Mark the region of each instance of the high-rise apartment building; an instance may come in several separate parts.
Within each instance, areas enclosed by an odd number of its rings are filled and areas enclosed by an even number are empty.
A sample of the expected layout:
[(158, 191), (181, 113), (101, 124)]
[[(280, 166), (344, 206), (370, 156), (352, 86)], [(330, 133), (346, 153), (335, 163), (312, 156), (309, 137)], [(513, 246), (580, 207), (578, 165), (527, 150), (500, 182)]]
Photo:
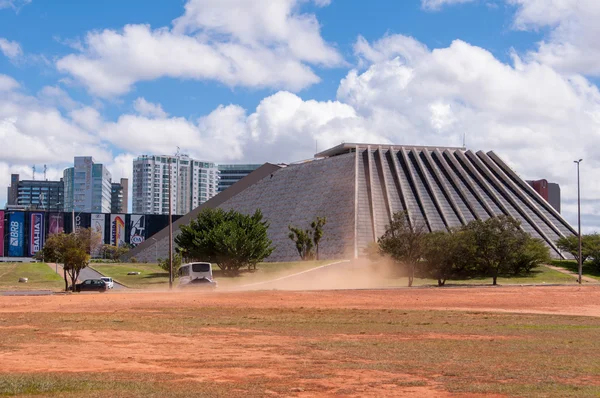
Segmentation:
[(111, 213), (128, 213), (128, 179), (124, 178), (120, 178), (120, 182), (111, 184)]
[(560, 186), (556, 183), (549, 183), (547, 180), (543, 179), (541, 180), (528, 180), (527, 183), (540, 195), (559, 213), (561, 212), (561, 195)]
[(263, 164), (218, 164), (219, 173), (220, 177), (218, 185), (218, 193), (223, 191), (255, 170)]
[(11, 185), (8, 189), (8, 198), (7, 205), (18, 207), (25, 209), (35, 209), (51, 211), (63, 211), (63, 205), (64, 186), (62, 178), (60, 181), (34, 180), (20, 180), (19, 174), (11, 174)]
[(74, 167), (65, 169), (63, 173), (64, 187), (64, 211), (68, 211), (99, 213), (111, 213), (111, 174), (104, 165), (96, 163), (92, 157), (74, 157)]
[[(133, 161), (132, 207), (133, 213), (142, 214), (169, 214), (169, 191), (172, 190), (172, 213), (182, 215), (187, 213), (216, 195), (218, 191), (219, 171), (215, 163), (201, 161), (190, 158), (186, 155), (166, 156), (143, 155)], [(169, 171), (170, 170), (171, 185), (169, 188)]]

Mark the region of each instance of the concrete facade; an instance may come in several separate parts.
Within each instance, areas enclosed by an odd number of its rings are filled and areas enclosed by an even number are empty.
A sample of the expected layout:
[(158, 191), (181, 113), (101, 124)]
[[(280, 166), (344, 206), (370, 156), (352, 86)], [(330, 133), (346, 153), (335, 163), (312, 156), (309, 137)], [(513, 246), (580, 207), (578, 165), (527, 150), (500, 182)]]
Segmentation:
[[(522, 230), (546, 243), (554, 257), (563, 258), (555, 243), (559, 237), (572, 235), (576, 232), (545, 199), (515, 173), (493, 152), (472, 151), (462, 148), (348, 144), (343, 144), (317, 154), (314, 160), (275, 169), (267, 175), (260, 169), (206, 203), (207, 207), (232, 209), (249, 214), (260, 208), (269, 224), (269, 236), (276, 248), (268, 261), (293, 261), (299, 258), (293, 243), (288, 237), (288, 224), (306, 229), (316, 217), (327, 217), (320, 253), (323, 259), (360, 257), (370, 242), (375, 242), (385, 231), (393, 215), (398, 212), (404, 212), (410, 225), (422, 225), (429, 231), (446, 230), (464, 225), (473, 220), (508, 215), (520, 221)], [(139, 261), (141, 255), (153, 257), (153, 247), (134, 255)], [(159, 242), (158, 250), (168, 250), (168, 239)], [(181, 223), (187, 223), (201, 208), (182, 218)]]

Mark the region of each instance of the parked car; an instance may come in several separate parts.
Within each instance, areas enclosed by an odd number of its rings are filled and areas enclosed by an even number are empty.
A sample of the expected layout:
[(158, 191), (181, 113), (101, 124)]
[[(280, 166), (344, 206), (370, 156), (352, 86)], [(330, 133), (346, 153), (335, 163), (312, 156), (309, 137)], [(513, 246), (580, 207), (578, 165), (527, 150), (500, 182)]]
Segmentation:
[(106, 283), (107, 287), (107, 289), (113, 289), (114, 287), (114, 282), (112, 278), (110, 277), (101, 277), (100, 279)]
[(74, 286), (74, 291), (78, 292), (87, 291), (94, 291), (103, 292), (107, 291), (107, 285), (103, 280), (99, 279), (88, 279)]

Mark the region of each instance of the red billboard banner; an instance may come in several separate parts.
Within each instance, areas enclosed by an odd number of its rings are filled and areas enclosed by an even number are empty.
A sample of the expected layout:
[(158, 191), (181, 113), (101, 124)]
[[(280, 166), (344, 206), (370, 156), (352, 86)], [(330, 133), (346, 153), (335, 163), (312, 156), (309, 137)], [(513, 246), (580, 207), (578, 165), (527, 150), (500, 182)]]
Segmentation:
[(0, 211), (0, 257), (4, 257), (4, 239), (5, 235), (4, 230), (4, 211)]

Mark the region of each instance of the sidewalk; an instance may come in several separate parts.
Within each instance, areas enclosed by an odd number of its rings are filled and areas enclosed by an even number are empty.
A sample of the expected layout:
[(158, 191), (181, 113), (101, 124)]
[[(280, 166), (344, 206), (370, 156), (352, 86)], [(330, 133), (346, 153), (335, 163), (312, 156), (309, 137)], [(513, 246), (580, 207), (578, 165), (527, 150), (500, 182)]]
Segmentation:
[[(577, 282), (578, 276), (579, 275), (575, 273), (561, 267), (554, 266), (550, 265), (545, 265), (549, 268), (567, 275), (573, 276)], [(594, 283), (595, 284), (600, 283), (600, 281), (596, 279), (582, 275), (582, 282)]]

